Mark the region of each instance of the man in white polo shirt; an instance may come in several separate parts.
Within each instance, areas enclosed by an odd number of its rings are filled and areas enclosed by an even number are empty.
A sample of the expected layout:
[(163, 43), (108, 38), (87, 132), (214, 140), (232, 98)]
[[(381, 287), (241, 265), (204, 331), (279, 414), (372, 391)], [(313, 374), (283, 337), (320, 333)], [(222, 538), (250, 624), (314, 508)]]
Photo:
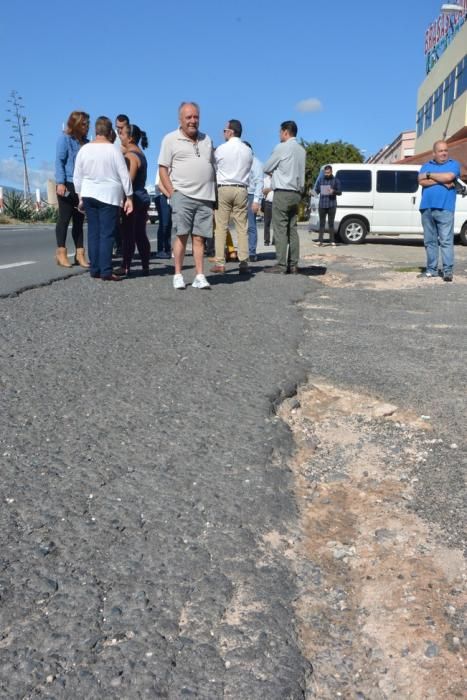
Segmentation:
[(251, 148), (241, 141), (242, 127), (241, 122), (235, 119), (231, 119), (227, 123), (224, 132), (225, 143), (219, 146), (215, 152), (215, 159), (217, 174), (218, 196), (218, 207), (216, 211), (215, 253), (216, 257), (216, 264), (210, 270), (215, 273), (225, 273), (225, 246), (230, 218), (234, 221), (236, 230), (238, 247), (239, 269), (240, 275), (249, 273), (248, 261), (249, 257), (248, 244), (248, 181), (253, 159)]
[(188, 236), (192, 236), (194, 260), (196, 275), (191, 287), (202, 289), (211, 288), (203, 272), (204, 244), (206, 238), (211, 238), (213, 234), (213, 211), (215, 199), (215, 176), (212, 141), (209, 136), (199, 131), (199, 108), (196, 103), (183, 102), (179, 109), (179, 128), (163, 137), (158, 162), (160, 180), (168, 196), (172, 207), (172, 231), (175, 236), (173, 247), (175, 270), (173, 285), (175, 289), (185, 289), (186, 285), (182, 274), (183, 264)]

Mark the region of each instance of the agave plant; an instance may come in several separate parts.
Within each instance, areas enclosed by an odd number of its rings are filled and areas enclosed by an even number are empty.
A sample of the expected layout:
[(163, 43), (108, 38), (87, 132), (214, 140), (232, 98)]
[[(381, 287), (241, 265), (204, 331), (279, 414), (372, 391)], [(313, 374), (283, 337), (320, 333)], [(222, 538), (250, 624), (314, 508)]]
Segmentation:
[(12, 190), (10, 190), (4, 194), (3, 202), (4, 206), (4, 213), (10, 217), (22, 221), (30, 221), (34, 210), (31, 200), (24, 198), (23, 194)]
[(47, 205), (36, 211), (33, 211), (31, 218), (31, 220), (35, 222), (52, 223), (56, 223), (58, 219), (58, 209), (53, 206)]

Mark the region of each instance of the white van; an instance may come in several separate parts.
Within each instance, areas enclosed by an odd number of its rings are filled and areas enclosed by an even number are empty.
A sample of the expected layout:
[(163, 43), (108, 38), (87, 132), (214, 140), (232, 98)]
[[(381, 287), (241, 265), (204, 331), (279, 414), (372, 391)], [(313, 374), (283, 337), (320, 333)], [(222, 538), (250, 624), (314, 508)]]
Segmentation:
[[(343, 243), (363, 243), (367, 235), (394, 235), (423, 234), (419, 209), (421, 193), (421, 188), (418, 184), (418, 176), (421, 166), (417, 164), (405, 165), (401, 164), (367, 164), (340, 163), (332, 164), (333, 174), (341, 181), (342, 195), (337, 197), (337, 207), (335, 221), (335, 227)], [(467, 197), (457, 195), (454, 231), (459, 234), (461, 243), (467, 246)], [(319, 231), (318, 195), (313, 190), (311, 194), (310, 205), (309, 231)]]

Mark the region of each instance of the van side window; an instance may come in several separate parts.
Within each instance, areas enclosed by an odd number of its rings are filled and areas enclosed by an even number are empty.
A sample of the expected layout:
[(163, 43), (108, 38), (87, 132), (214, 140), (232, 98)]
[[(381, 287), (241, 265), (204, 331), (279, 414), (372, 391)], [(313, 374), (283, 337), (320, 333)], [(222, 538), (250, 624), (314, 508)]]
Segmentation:
[(371, 176), (371, 170), (360, 170), (356, 169), (354, 170), (341, 170), (337, 171), (336, 176), (340, 181), (342, 190), (342, 192), (371, 192), (372, 187)]
[(392, 171), (388, 170), (382, 170), (377, 172), (377, 192), (384, 193), (415, 193), (418, 189), (418, 171), (406, 171), (396, 170)]

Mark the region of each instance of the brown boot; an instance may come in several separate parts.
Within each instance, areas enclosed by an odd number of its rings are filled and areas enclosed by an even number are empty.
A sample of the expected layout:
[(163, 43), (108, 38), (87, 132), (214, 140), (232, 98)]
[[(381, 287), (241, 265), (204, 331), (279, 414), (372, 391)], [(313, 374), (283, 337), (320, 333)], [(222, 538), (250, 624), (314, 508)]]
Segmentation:
[(85, 255), (85, 249), (83, 248), (78, 248), (76, 249), (75, 258), (75, 264), (76, 264), (83, 268), (87, 269), (91, 266), (90, 265), (87, 261)]
[(71, 268), (72, 266), (68, 259), (67, 255), (67, 251), (66, 247), (58, 247), (56, 251), (56, 261), (58, 265), (67, 268)]

